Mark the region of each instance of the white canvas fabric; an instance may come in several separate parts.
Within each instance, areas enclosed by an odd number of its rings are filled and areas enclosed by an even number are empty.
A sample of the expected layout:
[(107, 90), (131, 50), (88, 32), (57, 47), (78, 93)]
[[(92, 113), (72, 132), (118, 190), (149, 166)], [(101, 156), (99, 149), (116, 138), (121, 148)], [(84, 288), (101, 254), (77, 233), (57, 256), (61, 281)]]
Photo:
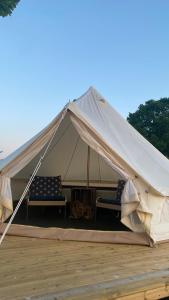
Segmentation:
[(169, 239), (169, 161), (145, 139), (124, 119), (120, 116), (94, 88), (90, 88), (87, 92), (75, 101), (69, 103), (57, 117), (41, 132), (22, 147), (16, 151), (1, 163), (0, 189), (0, 217), (3, 222), (12, 211), (11, 179), (28, 179), (35, 165), (49, 140), (54, 132), (56, 132), (55, 137), (38, 174), (41, 175), (61, 175), (63, 181), (86, 181), (87, 171), (87, 156), (88, 146), (91, 148), (89, 180), (101, 183), (108, 182), (112, 184), (120, 178), (124, 178), (126, 183), (122, 197), (122, 204), (121, 221), (132, 230), (136, 232), (145, 232), (156, 242)]

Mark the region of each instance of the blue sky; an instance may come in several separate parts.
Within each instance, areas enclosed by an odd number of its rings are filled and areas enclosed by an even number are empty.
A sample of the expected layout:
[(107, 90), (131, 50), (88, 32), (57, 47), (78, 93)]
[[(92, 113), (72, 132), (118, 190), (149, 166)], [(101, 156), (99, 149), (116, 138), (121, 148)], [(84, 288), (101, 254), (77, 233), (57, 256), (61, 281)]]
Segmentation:
[(162, 97), (169, 97), (169, 0), (163, 0), (73, 0), (21, 0), (11, 17), (0, 18), (0, 96), (1, 118), (0, 134), (1, 138), (0, 147), (4, 152), (3, 157), (26, 141), (48, 124), (51, 120), (68, 101), (78, 97), (82, 94), (92, 85), (125, 117), (131, 112), (135, 111), (140, 103), (144, 103), (148, 99), (158, 99)]

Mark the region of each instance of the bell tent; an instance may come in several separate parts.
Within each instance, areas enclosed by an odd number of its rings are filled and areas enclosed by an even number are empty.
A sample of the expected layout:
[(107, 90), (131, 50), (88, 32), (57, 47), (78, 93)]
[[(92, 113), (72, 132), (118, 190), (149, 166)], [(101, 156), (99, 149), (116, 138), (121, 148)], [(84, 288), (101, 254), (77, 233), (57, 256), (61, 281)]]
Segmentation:
[[(60, 175), (65, 185), (78, 184), (78, 183), (85, 184), (92, 186), (112, 186), (120, 179), (124, 179), (126, 183), (123, 192), (121, 202), (121, 222), (131, 230), (137, 233), (143, 233), (151, 238), (154, 243), (166, 240), (169, 240), (169, 161), (142, 136), (117, 112), (108, 103), (92, 86), (86, 93), (79, 98), (73, 101), (68, 103), (52, 122), (39, 133), (5, 159), (1, 161), (0, 168), (0, 219), (2, 223), (12, 214), (13, 208), (13, 201), (17, 199), (25, 186), (37, 163), (40, 157), (44, 155), (44, 150), (46, 151), (45, 156), (38, 171), (38, 175), (43, 176), (55, 176)], [(90, 148), (90, 165), (87, 171), (88, 158)]]

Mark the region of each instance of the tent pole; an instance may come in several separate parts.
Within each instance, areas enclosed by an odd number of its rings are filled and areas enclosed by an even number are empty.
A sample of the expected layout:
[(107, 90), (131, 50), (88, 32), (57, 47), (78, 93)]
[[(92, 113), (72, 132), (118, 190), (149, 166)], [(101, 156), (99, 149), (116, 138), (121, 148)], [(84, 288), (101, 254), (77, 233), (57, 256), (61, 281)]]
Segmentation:
[(89, 175), (90, 161), (90, 146), (88, 146), (87, 153), (87, 186), (89, 189), (89, 179), (90, 181)]

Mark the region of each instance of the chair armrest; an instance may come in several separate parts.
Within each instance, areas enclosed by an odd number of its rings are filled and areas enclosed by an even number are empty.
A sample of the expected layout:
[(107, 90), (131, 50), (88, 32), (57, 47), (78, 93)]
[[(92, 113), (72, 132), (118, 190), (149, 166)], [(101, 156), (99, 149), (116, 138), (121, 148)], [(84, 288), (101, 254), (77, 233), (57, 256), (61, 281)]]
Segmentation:
[(102, 198), (103, 197), (100, 196), (96, 197), (96, 203), (99, 202), (100, 198), (101, 200)]
[(67, 196), (64, 195), (65, 199), (65, 203), (67, 203)]
[(25, 199), (28, 203), (29, 199), (30, 196), (29, 192), (29, 190), (25, 196), (24, 201)]

